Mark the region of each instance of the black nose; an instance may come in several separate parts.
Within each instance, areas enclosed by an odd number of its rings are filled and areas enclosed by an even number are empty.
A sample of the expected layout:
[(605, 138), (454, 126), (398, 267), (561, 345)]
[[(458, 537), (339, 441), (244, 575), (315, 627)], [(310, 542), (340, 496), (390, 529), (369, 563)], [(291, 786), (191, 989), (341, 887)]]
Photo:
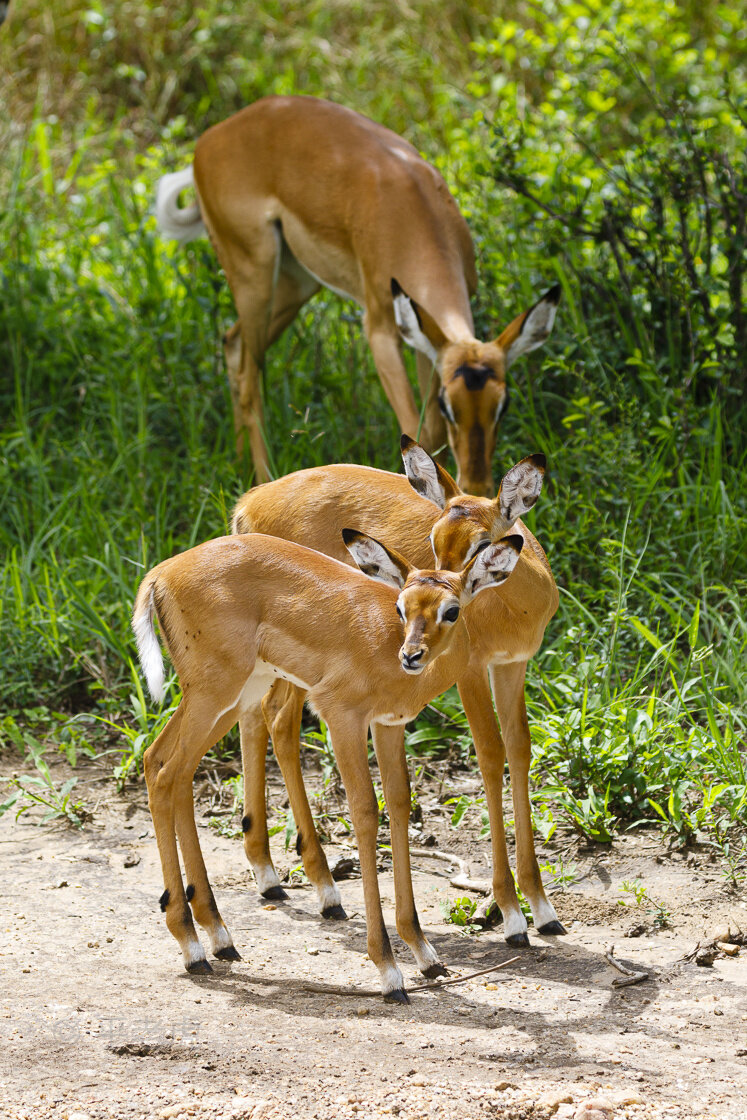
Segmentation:
[(423, 657), (423, 649), (410, 653), (403, 653), (402, 660), (406, 667), (415, 668)]

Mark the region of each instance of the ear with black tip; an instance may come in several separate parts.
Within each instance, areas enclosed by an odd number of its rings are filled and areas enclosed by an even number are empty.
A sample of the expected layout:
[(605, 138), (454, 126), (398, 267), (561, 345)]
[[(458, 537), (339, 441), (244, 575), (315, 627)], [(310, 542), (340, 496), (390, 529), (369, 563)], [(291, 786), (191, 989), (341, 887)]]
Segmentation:
[(403, 434), (400, 442), (401, 450), (406, 476), (411, 485), (421, 496), (434, 503), (442, 511), (449, 499), (462, 492), (452, 477), (411, 437)]
[(401, 336), (405, 342), (423, 353), (435, 364), (438, 358), (438, 353), (448, 341), (438, 326), (428, 313), (406, 294), (396, 279), (392, 278), (390, 284), (393, 300), (394, 317)]
[(399, 590), (403, 587), (412, 568), (410, 564), (397, 552), (388, 548), (375, 539), (358, 531), (346, 528), (342, 530), (343, 541), (359, 569), (370, 578)]
[(520, 535), (514, 534), (505, 537), (495, 543), (489, 544), (479, 550), (463, 571), (464, 592), (468, 600), (481, 591), (499, 585), (505, 581), (516, 566), (520, 556), (524, 541)]
[(536, 453), (523, 459), (508, 471), (501, 482), (498, 494), (494, 501), (503, 519), (507, 522), (512, 522), (527, 513), (537, 501), (542, 489), (546, 467), (546, 456), (541, 453)]
[(551, 333), (554, 323), (561, 292), (560, 284), (556, 284), (550, 289), (526, 312), (516, 318), (501, 334), (496, 341), (505, 353), (507, 369), (521, 356), (541, 346)]

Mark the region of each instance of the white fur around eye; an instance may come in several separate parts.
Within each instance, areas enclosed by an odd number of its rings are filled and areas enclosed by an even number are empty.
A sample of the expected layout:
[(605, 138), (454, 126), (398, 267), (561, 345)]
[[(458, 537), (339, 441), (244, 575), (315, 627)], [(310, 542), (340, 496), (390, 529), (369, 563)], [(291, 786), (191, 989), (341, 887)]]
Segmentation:
[[(437, 623), (445, 622), (444, 615), (453, 608), (459, 609), (459, 602), (456, 600), (451, 600), (441, 604), (437, 614)], [(456, 618), (449, 621), (455, 622)]]

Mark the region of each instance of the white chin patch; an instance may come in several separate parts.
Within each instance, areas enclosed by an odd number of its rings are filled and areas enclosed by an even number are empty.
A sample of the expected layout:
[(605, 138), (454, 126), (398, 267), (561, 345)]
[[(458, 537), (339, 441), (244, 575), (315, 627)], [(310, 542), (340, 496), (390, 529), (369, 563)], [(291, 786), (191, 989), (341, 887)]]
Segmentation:
[(410, 675), (417, 675), (421, 673), (425, 667), (424, 665), (413, 667), (409, 667), (401, 663), (404, 671)]

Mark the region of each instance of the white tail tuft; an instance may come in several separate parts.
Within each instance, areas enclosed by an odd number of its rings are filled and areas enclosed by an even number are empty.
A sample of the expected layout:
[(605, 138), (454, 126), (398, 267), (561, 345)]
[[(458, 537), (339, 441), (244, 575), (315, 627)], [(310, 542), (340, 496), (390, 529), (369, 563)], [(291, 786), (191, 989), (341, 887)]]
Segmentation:
[(140, 663), (152, 698), (159, 703), (165, 698), (165, 677), (163, 656), (153, 623), (155, 610), (153, 584), (152, 582), (146, 587), (141, 588), (136, 600), (132, 623), (132, 627), (135, 635)]
[(166, 174), (158, 181), (155, 214), (162, 236), (185, 242), (207, 236), (207, 231), (203, 223), (198, 201), (184, 208), (178, 206), (178, 197), (182, 190), (194, 186), (193, 169), (190, 167), (179, 172)]

